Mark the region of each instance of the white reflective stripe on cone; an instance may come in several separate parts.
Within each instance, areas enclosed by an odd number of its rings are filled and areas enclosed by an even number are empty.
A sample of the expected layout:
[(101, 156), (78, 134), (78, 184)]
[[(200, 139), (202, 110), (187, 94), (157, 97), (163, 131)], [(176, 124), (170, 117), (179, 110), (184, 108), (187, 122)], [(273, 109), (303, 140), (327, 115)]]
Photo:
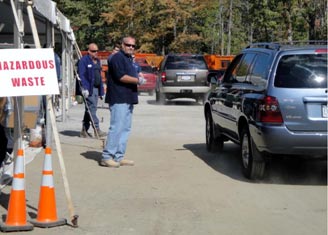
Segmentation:
[(18, 178), (14, 176), (13, 182), (12, 185), (12, 190), (25, 190), (25, 184), (24, 180), (25, 182), (24, 178), (18, 177), (20, 178)]
[(52, 188), (54, 187), (53, 177), (52, 174), (50, 175), (51, 174), (47, 175), (43, 174), (42, 181), (42, 185), (40, 186)]

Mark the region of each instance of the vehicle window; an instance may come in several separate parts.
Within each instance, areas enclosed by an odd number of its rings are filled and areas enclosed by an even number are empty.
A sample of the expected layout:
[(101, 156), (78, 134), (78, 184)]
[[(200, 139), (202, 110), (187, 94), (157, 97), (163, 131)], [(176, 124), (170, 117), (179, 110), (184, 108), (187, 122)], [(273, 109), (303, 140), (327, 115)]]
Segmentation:
[(229, 66), (230, 62), (229, 60), (222, 60), (221, 63), (221, 68), (227, 68)]
[(238, 67), (239, 63), (241, 60), (243, 56), (243, 54), (239, 54), (241, 55), (237, 55), (233, 60), (230, 65), (227, 69), (225, 73), (225, 75), (223, 79), (223, 83), (231, 83), (235, 81), (236, 71)]
[(235, 79), (239, 82), (246, 82), (246, 77), (251, 66), (253, 60), (255, 56), (255, 54), (251, 53), (247, 53), (244, 57), (238, 68)]
[(270, 66), (269, 61), (269, 55), (265, 54), (259, 53), (256, 57), (253, 68), (249, 75), (249, 80), (253, 85), (258, 86), (264, 87), (266, 86), (266, 82), (269, 66)]
[(207, 69), (207, 66), (205, 61), (203, 57), (201, 56), (169, 56), (167, 59), (165, 67), (165, 69)]
[(274, 84), (276, 87), (293, 88), (326, 88), (327, 84), (327, 54), (298, 54), (296, 55), (287, 55), (282, 57), (279, 62), (276, 73)]

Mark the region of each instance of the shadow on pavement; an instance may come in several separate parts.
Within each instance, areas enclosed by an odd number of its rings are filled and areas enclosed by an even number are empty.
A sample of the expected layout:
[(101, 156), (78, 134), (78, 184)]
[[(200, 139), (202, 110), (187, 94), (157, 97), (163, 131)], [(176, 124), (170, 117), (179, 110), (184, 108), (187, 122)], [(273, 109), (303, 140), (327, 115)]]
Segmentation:
[(154, 105), (162, 105), (167, 106), (171, 105), (182, 106), (202, 106), (204, 105), (200, 103), (190, 99), (191, 100), (183, 100), (176, 99), (172, 100), (168, 100), (164, 102), (166, 103), (162, 102), (160, 103), (155, 100), (147, 100), (147, 104)]
[(222, 152), (211, 153), (207, 152), (205, 143), (193, 144), (186, 144), (182, 146), (191, 151), (196, 156), (212, 168), (217, 171), (234, 179), (241, 181), (253, 183), (297, 185), (327, 185), (327, 160), (301, 159), (293, 160), (285, 158), (277, 158), (273, 159), (266, 164), (265, 175), (263, 179), (254, 181), (246, 179), (243, 175), (241, 169), (241, 164), (239, 146), (233, 143), (229, 142), (224, 144)]
[[(8, 194), (2, 192), (1, 195), (0, 200), (0, 204), (8, 213), (8, 208), (10, 196), (10, 193)], [(32, 212), (28, 212), (28, 216), (29, 215), (31, 219), (35, 219), (37, 216), (37, 208), (36, 208), (32, 206), (26, 202), (26, 207), (31, 209), (33, 210)], [(2, 214), (1, 216), (2, 222), (5, 222), (7, 217), (7, 214)]]
[(101, 160), (102, 156), (102, 152), (100, 151), (87, 151), (80, 154), (87, 159), (96, 161), (98, 164)]
[(9, 194), (1, 192), (0, 200), (0, 204), (3, 208), (7, 210), (8, 208), (9, 200), (10, 196), (10, 192)]
[(66, 131), (62, 131), (59, 133), (66, 136), (75, 137), (79, 137), (80, 135), (80, 131), (64, 130)]
[(186, 144), (182, 146), (189, 150), (197, 157), (203, 161), (212, 168), (216, 171), (221, 173), (234, 179), (241, 181), (250, 182), (242, 175), (241, 170), (239, 158), (239, 150), (238, 146), (232, 143), (225, 143), (224, 148), (222, 152), (215, 152), (213, 153), (206, 150), (206, 143), (201, 143), (197, 144)]

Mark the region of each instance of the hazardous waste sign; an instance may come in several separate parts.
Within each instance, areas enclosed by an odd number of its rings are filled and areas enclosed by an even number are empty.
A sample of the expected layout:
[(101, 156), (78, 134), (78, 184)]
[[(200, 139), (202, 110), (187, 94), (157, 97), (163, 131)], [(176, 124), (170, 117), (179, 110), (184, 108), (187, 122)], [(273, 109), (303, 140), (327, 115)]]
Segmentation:
[(0, 49), (0, 97), (9, 96), (18, 96), (41, 95), (59, 94), (59, 91), (53, 49), (49, 48), (45, 49)]

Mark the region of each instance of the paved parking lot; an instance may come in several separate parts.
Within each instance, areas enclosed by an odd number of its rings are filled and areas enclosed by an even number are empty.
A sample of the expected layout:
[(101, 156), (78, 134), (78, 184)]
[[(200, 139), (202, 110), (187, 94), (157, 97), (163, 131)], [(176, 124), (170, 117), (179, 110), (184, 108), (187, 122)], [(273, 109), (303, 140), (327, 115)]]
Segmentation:
[[(154, 96), (144, 95), (140, 96), (140, 104), (135, 107), (133, 124), (126, 157), (135, 161), (136, 165), (132, 167), (122, 167), (115, 169), (101, 167), (98, 163), (101, 157), (102, 145), (101, 141), (94, 139), (82, 139), (78, 137), (80, 131), (84, 105), (76, 105), (69, 110), (67, 123), (57, 122), (75, 213), (79, 215), (78, 228), (64, 226), (47, 229), (35, 228), (30, 232), (20, 232), (20, 234), (60, 234), (71, 235), (75, 234), (143, 235), (168, 235), (230, 234), (257, 235), (268, 234), (327, 235), (327, 161), (293, 163), (289, 161), (273, 161), (264, 180), (257, 182), (250, 182), (243, 177), (240, 170), (238, 146), (232, 143), (226, 143), (222, 154), (207, 153), (205, 145), (205, 125), (202, 109), (202, 105), (191, 100), (181, 100), (163, 105), (156, 104)], [(26, 168), (26, 198), (28, 219), (35, 218), (37, 211), (43, 159), (44, 155), (42, 151)], [(55, 146), (54, 145), (53, 162), (58, 217), (69, 219), (64, 187)], [(109, 127), (109, 112), (106, 105), (100, 104), (98, 113), (103, 131)], [(6, 186), (0, 197), (0, 212), (3, 218), (6, 214), (6, 210), (11, 188)]]

